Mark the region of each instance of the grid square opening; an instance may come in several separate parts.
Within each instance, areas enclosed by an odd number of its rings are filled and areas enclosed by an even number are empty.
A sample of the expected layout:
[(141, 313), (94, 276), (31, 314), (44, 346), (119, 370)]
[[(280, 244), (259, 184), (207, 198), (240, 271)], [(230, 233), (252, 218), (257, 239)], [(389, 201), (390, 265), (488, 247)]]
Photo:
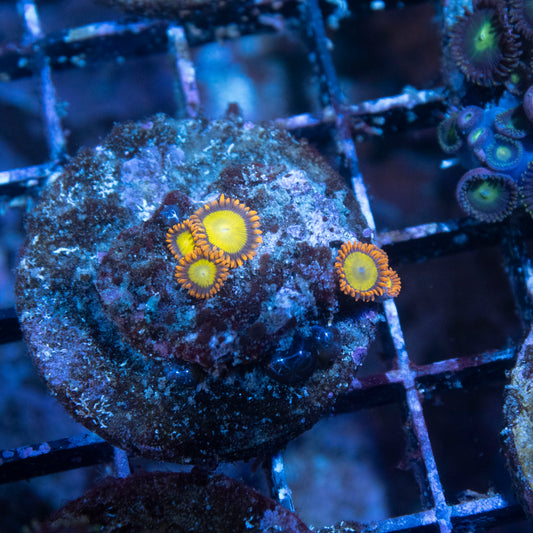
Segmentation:
[(446, 498), (449, 504), (455, 504), (500, 493), (511, 501), (514, 500), (510, 479), (505, 466), (505, 460), (500, 451), (501, 443), (499, 435), (504, 426), (503, 415), (503, 393), (504, 385), (503, 380), (498, 383), (488, 383), (467, 389), (442, 390), (426, 395), (423, 406), (429, 435)]
[(0, 171), (44, 163), (49, 159), (45, 128), (41, 115), (41, 102), (39, 82), (36, 78), (14, 80), (5, 84), (0, 85), (0, 114), (2, 118), (2, 127), (0, 131)]
[(509, 347), (518, 341), (523, 333), (515, 308), (508, 280), (501, 265), (501, 255), (496, 247), (475, 249), (431, 260), (421, 264), (404, 264), (397, 268), (402, 280), (402, 292), (396, 301), (408, 351), (413, 362), (421, 365), (453, 357), (468, 355)]
[(377, 138), (357, 144), (361, 170), (364, 175), (378, 231), (403, 228), (438, 221), (446, 221), (463, 215), (455, 199), (455, 189), (460, 173), (457, 168), (444, 170), (440, 168), (443, 157), (437, 142), (435, 130), (431, 127), (415, 132), (402, 132), (391, 135), (384, 139)]
[(0, 486), (0, 506), (3, 510), (0, 514), (0, 530), (4, 533), (19, 533), (23, 531), (31, 531), (36, 521), (43, 521), (68, 501), (78, 498), (87, 490), (106, 475), (101, 467), (92, 466), (31, 479), (8, 484)]
[(272, 120), (277, 118), (318, 111), (318, 91), (316, 82), (306, 49), (295, 34), (284, 33), (242, 36), (239, 39), (210, 43), (195, 49), (193, 54), (203, 111), (207, 117), (216, 118), (223, 116), (229, 103), (237, 103), (242, 110), (245, 120), (255, 121)]
[(441, 52), (440, 31), (436, 24), (434, 4), (422, 3), (417, 5), (410, 5), (401, 10), (386, 10), (365, 12), (363, 17), (356, 14), (352, 17), (340, 21), (338, 31), (331, 31), (329, 36), (334, 44), (332, 55), (341, 84), (349, 102), (354, 103), (400, 93), (407, 84), (419, 88), (427, 88), (436, 84), (440, 77), (440, 58)]
[(53, 78), (57, 91), (59, 106), (64, 106), (63, 126), (68, 132), (68, 153), (75, 153), (80, 147), (93, 146), (110, 132), (115, 123), (146, 118), (156, 113), (164, 112), (171, 115), (175, 113), (172, 70), (169, 59), (165, 54), (128, 59), (123, 62), (89, 65), (85, 68), (55, 72)]
[(292, 490), (296, 511), (307, 524), (316, 527), (333, 524), (341, 520), (352, 520), (366, 522), (417, 512), (421, 510), (418, 488), (411, 470), (406, 469), (404, 462), (405, 442), (401, 421), (401, 414), (398, 405), (390, 404), (334, 417), (320, 422), (313, 428), (290, 443), (284, 455), (288, 483)]

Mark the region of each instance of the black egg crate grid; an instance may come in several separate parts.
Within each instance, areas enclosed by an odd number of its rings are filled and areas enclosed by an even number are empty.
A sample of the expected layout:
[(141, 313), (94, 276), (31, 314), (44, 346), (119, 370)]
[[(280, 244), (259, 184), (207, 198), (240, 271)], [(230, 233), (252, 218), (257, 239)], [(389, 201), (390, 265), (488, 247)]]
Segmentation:
[[(288, 19), (301, 25), (308, 49), (313, 53), (323, 112), (313, 115), (306, 114), (278, 120), (280, 126), (312, 135), (314, 128), (327, 128), (336, 139), (341, 162), (339, 171), (351, 182), (369, 227), (374, 231), (376, 243), (387, 251), (393, 265), (403, 262), (411, 263), (490, 245), (499, 245), (524, 333), (531, 323), (532, 309), (533, 271), (525, 250), (524, 236), (530, 236), (531, 230), (526, 218), (517, 217), (513, 223), (483, 224), (464, 219), (433, 223), (377, 234), (363, 176), (359, 169), (354, 140), (373, 134), (364, 124), (379, 124), (383, 134), (400, 125), (410, 128), (431, 125), (432, 110), (444, 108), (444, 90), (419, 91), (413, 90), (391, 97), (349, 105), (343, 103), (324, 28), (324, 17), (332, 12), (332, 5), (314, 0), (299, 2), (295, 0), (250, 2), (237, 1), (222, 13), (212, 15), (202, 34), (187, 32), (186, 19), (181, 25), (159, 20), (112, 21), (64, 31), (53, 35), (44, 35), (41, 30), (37, 7), (32, 0), (19, 0), (17, 7), (25, 28), (25, 38), (23, 44), (0, 49), (0, 77), (7, 81), (28, 76), (39, 76), (42, 93), (42, 114), (49, 146), (49, 162), (40, 165), (0, 172), (0, 195), (9, 198), (28, 193), (37, 195), (41, 185), (52, 172), (60, 168), (66, 157), (65, 135), (56, 108), (55, 90), (51, 77), (52, 70), (80, 67), (84, 64), (167, 51), (172, 56), (176, 74), (175, 95), (179, 116), (196, 117), (200, 104), (190, 48), (214, 39), (216, 28), (238, 20), (240, 35), (272, 31), (272, 17)], [(383, 304), (393, 370), (355, 380), (351, 392), (337, 402), (336, 412), (347, 412), (394, 403), (402, 409), (410, 452), (410, 460), (418, 486), (423, 510), (419, 513), (386, 519), (369, 525), (367, 531), (384, 532), (414, 531), (419, 532), (484, 531), (501, 524), (522, 522), (525, 518), (519, 505), (496, 493), (454, 504), (447, 503), (425, 420), (422, 402), (426, 390), (445, 389), (452, 383), (467, 387), (480, 383), (489, 376), (501, 376), (512, 366), (517, 347), (466, 357), (444, 359), (421, 367), (412, 363), (405, 344), (399, 315), (394, 301), (388, 300)], [(127, 455), (92, 434), (0, 451), (0, 484), (91, 465), (111, 463), (120, 477), (130, 473)], [(274, 497), (290, 509), (293, 505), (290, 490), (286, 483), (281, 453), (265, 461)], [(6, 343), (21, 339), (14, 309), (0, 310), (0, 343)], [(372, 9), (395, 9), (396, 2), (353, 2), (347, 4), (351, 11), (361, 14)]]

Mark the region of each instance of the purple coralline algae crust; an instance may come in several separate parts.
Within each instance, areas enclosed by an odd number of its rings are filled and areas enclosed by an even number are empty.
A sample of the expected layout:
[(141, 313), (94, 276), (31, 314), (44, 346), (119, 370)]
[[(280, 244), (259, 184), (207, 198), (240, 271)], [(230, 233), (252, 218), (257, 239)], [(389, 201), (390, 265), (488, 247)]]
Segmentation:
[(194, 471), (190, 473), (146, 472), (123, 479), (108, 479), (78, 499), (71, 502), (57, 512), (43, 527), (42, 532), (67, 531), (98, 531), (103, 532), (136, 531), (220, 533), (230, 531), (237, 533), (279, 531), (287, 533), (306, 533), (310, 531), (297, 516), (265, 496), (237, 481), (222, 475), (209, 476), (201, 472)]
[[(274, 451), (311, 426), (331, 410), (337, 396), (347, 390), (381, 316), (375, 305), (356, 302), (341, 293), (334, 277), (334, 259), (341, 242), (362, 236), (365, 226), (355, 199), (340, 178), (310, 146), (277, 129), (235, 121), (175, 120), (158, 115), (147, 121), (116, 126), (102, 146), (81, 152), (61, 173), (52, 178), (27, 223), (28, 236), (21, 255), (16, 288), (18, 314), (29, 350), (53, 392), (78, 421), (112, 443), (131, 452), (158, 459), (195, 462), (243, 459)], [(176, 263), (165, 246), (165, 234), (169, 224), (163, 213), (174, 212), (184, 219), (221, 193), (240, 200), (260, 214), (263, 240), (255, 257), (233, 270), (219, 293), (207, 300), (195, 299), (179, 286), (172, 274)], [(275, 380), (267, 370), (269, 358), (288, 350), (314, 328), (332, 325), (341, 337), (342, 350), (329, 366), (318, 366), (307, 379), (289, 384)]]

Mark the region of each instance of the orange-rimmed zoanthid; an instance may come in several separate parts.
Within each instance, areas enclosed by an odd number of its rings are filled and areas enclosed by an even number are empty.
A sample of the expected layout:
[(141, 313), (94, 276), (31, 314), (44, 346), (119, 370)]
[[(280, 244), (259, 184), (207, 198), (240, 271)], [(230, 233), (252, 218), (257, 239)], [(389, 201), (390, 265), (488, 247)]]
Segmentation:
[(212, 248), (221, 251), (231, 267), (241, 266), (245, 260), (250, 259), (256, 255), (257, 248), (262, 241), (258, 214), (238, 200), (227, 198), (222, 194), (219, 199), (211, 202), (198, 209), (191, 218), (195, 240), (201, 248), (206, 249)]
[(373, 301), (379, 296), (392, 297), (397, 296), (401, 287), (399, 278), (395, 271), (389, 269), (387, 253), (374, 245), (357, 241), (351, 241), (343, 244), (339, 250), (335, 264), (335, 269), (339, 279), (340, 288), (342, 292), (364, 302)]

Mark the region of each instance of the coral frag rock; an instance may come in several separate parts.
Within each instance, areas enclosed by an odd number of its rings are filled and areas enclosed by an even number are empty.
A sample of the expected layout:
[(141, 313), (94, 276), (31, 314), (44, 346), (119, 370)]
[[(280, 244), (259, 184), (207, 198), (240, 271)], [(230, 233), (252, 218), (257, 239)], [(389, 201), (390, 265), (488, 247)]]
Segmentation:
[(505, 392), (504, 415), (506, 426), (502, 433), (505, 447), (505, 452), (509, 469), (512, 475), (514, 488), (528, 516), (533, 519), (533, 329), (524, 342), (518, 355), (516, 364), (511, 374), (511, 378)]
[[(361, 303), (341, 293), (334, 268), (335, 257), (342, 242), (360, 238), (365, 228), (356, 200), (337, 175), (314, 150), (281, 131), (238, 121), (173, 120), (159, 115), (148, 121), (116, 126), (102, 146), (82, 152), (44, 189), (41, 201), (27, 221), (28, 236), (21, 255), (16, 288), (18, 314), (29, 350), (53, 392), (79, 422), (121, 448), (157, 459), (198, 462), (249, 458), (281, 447), (330, 411), (337, 396), (347, 390), (380, 316), (374, 305)], [(169, 230), (223, 195), (257, 212), (262, 233), (253, 254), (234, 268), (222, 261), (224, 272), (212, 294), (187, 290), (175, 276), (182, 260), (201, 252), (208, 256), (193, 274), (199, 286), (216, 271), (205, 248), (195, 248), (178, 260), (167, 240)]]
[(124, 479), (108, 479), (78, 499), (71, 502), (57, 512), (42, 528), (42, 533), (62, 532), (93, 531), (108, 533), (118, 531), (145, 532), (185, 532), (194, 533), (255, 532), (282, 531), (286, 533), (306, 533), (310, 531), (298, 517), (275, 502), (243, 484), (223, 475), (209, 476), (201, 472), (188, 473), (150, 472), (135, 475)]

